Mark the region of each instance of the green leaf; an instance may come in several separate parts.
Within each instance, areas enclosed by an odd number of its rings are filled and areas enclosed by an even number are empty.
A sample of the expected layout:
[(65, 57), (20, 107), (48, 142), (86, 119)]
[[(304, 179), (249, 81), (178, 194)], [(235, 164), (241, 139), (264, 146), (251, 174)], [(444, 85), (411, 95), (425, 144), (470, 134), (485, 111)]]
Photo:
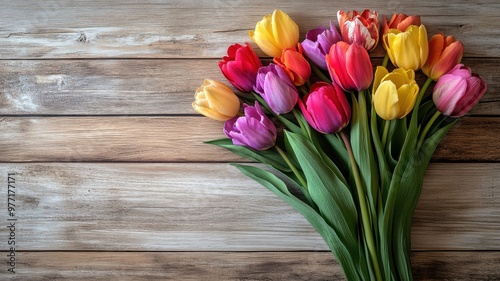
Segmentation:
[(245, 146), (238, 146), (233, 144), (231, 140), (227, 138), (222, 139), (214, 140), (206, 142), (206, 143), (218, 146), (225, 148), (238, 155), (246, 158), (252, 160), (260, 162), (266, 164), (279, 170), (285, 172), (291, 172), (290, 168), (280, 155), (275, 151), (271, 149), (267, 150), (260, 151), (249, 148)]
[(395, 210), (393, 221), (393, 234), (394, 246), (393, 253), (396, 259), (401, 280), (410, 280), (412, 272), (411, 271), (410, 261), (411, 239), (410, 235), (412, 218), (421, 193), (423, 182), (423, 178), (431, 158), (438, 144), (448, 131), (456, 122), (453, 122), (440, 129), (425, 141), (419, 151), (415, 151), (409, 160), (401, 179), (396, 197)]
[(319, 153), (311, 142), (302, 135), (289, 132), (285, 132), (287, 137), (305, 176), (308, 186), (309, 194), (318, 207), (322, 215), (325, 219), (336, 232), (347, 247), (354, 250), (357, 246), (357, 223), (358, 219), (356, 207), (353, 199), (348, 187), (344, 184), (324, 162)]
[(379, 187), (379, 173), (377, 163), (375, 159), (374, 150), (371, 139), (370, 126), (369, 128), (366, 98), (364, 92), (360, 91), (358, 95), (359, 101), (352, 93), (352, 112), (350, 136), (350, 140), (354, 156), (359, 168), (361, 179), (363, 183), (363, 187), (367, 196), (370, 214), (370, 220), (375, 223), (371, 226), (377, 226), (377, 206)]
[(367, 272), (363, 270), (363, 266), (359, 264), (363, 259), (359, 255), (358, 249), (349, 249), (339, 237), (335, 230), (330, 226), (322, 216), (309, 206), (289, 192), (284, 182), (273, 174), (257, 167), (237, 164), (232, 164), (236, 167), (243, 173), (261, 184), (277, 195), (303, 215), (318, 232), (323, 238), (343, 269), (346, 276), (347, 280), (363, 280), (362, 276), (368, 276)]

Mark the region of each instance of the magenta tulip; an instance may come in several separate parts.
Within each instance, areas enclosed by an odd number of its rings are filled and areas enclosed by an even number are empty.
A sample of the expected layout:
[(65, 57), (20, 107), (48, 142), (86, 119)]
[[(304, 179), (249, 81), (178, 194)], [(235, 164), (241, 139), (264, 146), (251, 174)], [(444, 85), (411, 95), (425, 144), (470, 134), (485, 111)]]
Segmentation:
[(338, 42), (338, 41), (342, 41), (342, 37), (335, 27), (331, 21), (330, 24), (330, 29), (322, 27), (310, 30), (306, 33), (305, 40), (301, 44), (304, 54), (317, 66), (325, 70), (327, 69), (326, 60), (326, 55), (329, 51), (332, 45)]
[(223, 57), (219, 63), (219, 67), (224, 76), (227, 78), (230, 83), (240, 91), (245, 92), (251, 92), (255, 83), (257, 71), (263, 65), (250, 45), (247, 42), (244, 46), (237, 44), (230, 45), (227, 51), (228, 55)]
[(227, 137), (231, 139), (234, 145), (246, 146), (258, 150), (265, 150), (273, 147), (276, 141), (277, 133), (277, 129), (273, 123), (263, 112), (258, 102), (256, 102), (254, 107), (246, 104), (243, 105), (244, 112), (244, 116), (235, 117), (227, 121), (224, 125), (224, 132)]
[(371, 61), (368, 52), (360, 45), (355, 43), (351, 45), (345, 42), (341, 41), (332, 46), (329, 52), (326, 56), (326, 62), (331, 78), (341, 87), (346, 91), (359, 91), (368, 89), (373, 79), (373, 71)]
[(278, 65), (271, 63), (269, 66), (262, 67), (258, 70), (256, 83), (254, 90), (261, 95), (273, 112), (277, 114), (284, 114), (290, 112), (296, 104), (298, 99), (298, 92), (296, 88), (287, 73)]
[(439, 78), (433, 90), (433, 100), (438, 110), (444, 115), (456, 118), (465, 115), (481, 98), (485, 94), (487, 87), (485, 81), (478, 75), (471, 72), (470, 68), (465, 66), (462, 64), (458, 64), (446, 74)]
[(299, 105), (304, 116), (308, 123), (315, 129), (320, 132), (325, 134), (336, 133), (342, 130), (349, 123), (351, 116), (351, 108), (344, 93), (340, 87), (335, 84), (329, 84), (325, 82), (317, 82), (311, 86), (309, 94), (304, 96), (303, 102), (299, 99)]

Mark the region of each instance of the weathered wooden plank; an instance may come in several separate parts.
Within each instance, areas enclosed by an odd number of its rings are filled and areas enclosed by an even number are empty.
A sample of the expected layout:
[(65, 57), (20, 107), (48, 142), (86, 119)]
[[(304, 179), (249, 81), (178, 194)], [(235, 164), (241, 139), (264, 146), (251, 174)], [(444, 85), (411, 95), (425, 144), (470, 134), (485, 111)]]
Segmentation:
[[(222, 130), (222, 123), (201, 117), (94, 117), (6, 117), (0, 120), (0, 162), (77, 161), (90, 161), (185, 162), (208, 162), (241, 161), (242, 159), (224, 149), (205, 144), (206, 141), (224, 137)], [(434, 160), (459, 161), (500, 161), (500, 148), (497, 144), (500, 127), (500, 117), (468, 117), (463, 119), (450, 132), (436, 153)]]
[[(17, 274), (1, 273), (3, 280), (43, 281), (62, 280), (138, 280), (199, 280), (202, 275), (204, 280), (345, 280), (338, 264), (329, 252), (248, 252), (244, 253), (232, 252), (222, 253), (212, 252), (41, 252), (23, 252), (19, 254)], [(415, 280), (497, 280), (500, 276), (500, 252), (413, 252), (412, 261)]]
[[(26, 251), (68, 250), (79, 251), (260, 251), (327, 250), (326, 244), (302, 216), (275, 195), (255, 182), (239, 173), (237, 169), (225, 163), (188, 164), (120, 163), (40, 163), (36, 164), (0, 164), (0, 174), (5, 182), (8, 173), (15, 173), (16, 198), (16, 248)], [(500, 164), (442, 163), (433, 163), (426, 174), (423, 192), (415, 216), (412, 235), (413, 250), (500, 250), (500, 237), (491, 234), (500, 232)], [(0, 236), (7, 237), (8, 228), (1, 227)], [(6, 200), (0, 200), (0, 210), (6, 210)], [(0, 243), (0, 250), (7, 250), (7, 243)], [(7, 212), (2, 212), (2, 220), (7, 221)]]
[[(207, 1), (184, 0), (170, 1), (92, 1), (52, 0), (40, 2), (12, 1), (3, 0), (1, 4), (0, 19), (0, 59), (25, 58), (66, 58), (153, 57), (180, 58), (219, 57), (224, 54), (227, 46), (235, 42), (249, 41), (247, 30), (253, 29), (257, 21), (277, 8), (283, 9), (300, 25), (302, 37), (306, 31), (319, 25), (327, 25), (330, 20), (336, 21), (336, 13), (338, 9), (354, 9), (361, 10), (367, 8), (378, 10), (380, 17), (397, 12), (422, 15), (423, 22), (428, 28), (430, 34), (441, 32), (454, 35), (466, 44), (466, 56), (485, 57), (499, 57), (498, 47), (500, 43), (499, 4), (496, 0), (465, 2), (459, 0), (440, 2), (430, 0), (414, 1), (372, 1), (369, 5), (345, 0), (335, 2), (335, 5), (321, 0), (278, 4), (266, 0), (252, 1), (231, 1), (227, 0)], [(382, 47), (375, 52), (380, 56)]]
[[(201, 85), (204, 78), (210, 78), (222, 81), (226, 81), (220, 72), (216, 60), (134, 60), (122, 59), (114, 60), (0, 60), (0, 115), (117, 115), (131, 114), (195, 114), (191, 107), (195, 90)], [(491, 59), (465, 58), (463, 62), (485, 78), (488, 85), (488, 91), (479, 104), (472, 110), (471, 115), (500, 115), (500, 74), (497, 70), (500, 66), (500, 59)], [(381, 59), (374, 59), (374, 66), (381, 63)]]

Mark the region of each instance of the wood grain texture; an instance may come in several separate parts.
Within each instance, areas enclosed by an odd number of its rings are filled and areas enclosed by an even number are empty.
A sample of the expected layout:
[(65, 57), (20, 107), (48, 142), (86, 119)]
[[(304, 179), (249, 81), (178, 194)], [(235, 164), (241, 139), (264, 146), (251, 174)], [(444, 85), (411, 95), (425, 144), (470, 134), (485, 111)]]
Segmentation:
[[(94, 252), (76, 253), (72, 252), (21, 252), (20, 257), (19, 268), (15, 275), (1, 274), (4, 280), (42, 281), (63, 280), (116, 280), (118, 275), (122, 281), (175, 280), (200, 280), (200, 275), (205, 280), (310, 280), (314, 281), (327, 280), (345, 280), (336, 261), (329, 252), (253, 252), (249, 253), (233, 252)], [(500, 273), (500, 254), (496, 252), (436, 252), (432, 253), (414, 252), (412, 256), (412, 263), (415, 280), (478, 280), (496, 280)]]
[[(429, 0), (415, 1), (374, 1), (369, 4), (344, 0), (336, 1), (335, 5), (319, 0), (285, 3), (276, 3), (265, 0), (251, 1), (238, 0), (234, 1), (225, 0), (207, 1), (185, 0), (167, 1), (153, 0), (137, 2), (132, 0), (120, 1), (93, 1), (53, 0), (39, 2), (3, 0), (0, 16), (0, 59), (23, 58), (115, 58), (120, 57), (161, 58), (217, 58), (223, 56), (227, 48), (231, 43), (250, 41), (247, 34), (264, 15), (271, 13), (276, 7), (286, 11), (300, 26), (303, 38), (305, 32), (320, 25), (327, 25), (331, 19), (336, 23), (336, 12), (340, 9), (349, 9), (360, 10), (367, 8), (379, 11), (381, 21), (383, 15), (391, 16), (395, 11), (421, 15), (430, 35), (439, 32), (454, 35), (466, 45), (465, 55), (477, 57), (499, 57), (500, 36), (499, 3), (494, 0), (485, 0), (469, 2), (458, 0), (439, 2)], [(382, 49), (380, 45), (375, 54), (380, 57)]]
[[(114, 59), (107, 60), (0, 60), (0, 115), (111, 115), (196, 114), (191, 106), (195, 91), (202, 83), (203, 79), (208, 78), (226, 82), (217, 65), (219, 59), (199, 60), (183, 60), (179, 59), (167, 60), (150, 59), (146, 60)], [(500, 115), (500, 74), (497, 70), (500, 66), (500, 59), (466, 58), (462, 62), (471, 67), (473, 71), (482, 75), (488, 84), (488, 91), (478, 105), (473, 108), (471, 115)], [(373, 65), (381, 65), (381, 59), (373, 59)], [(425, 76), (418, 71), (421, 86)], [(432, 93), (432, 85), (427, 92)]]
[[(301, 215), (275, 195), (257, 183), (239, 173), (237, 169), (225, 163), (190, 164), (98, 163), (41, 163), (37, 164), (0, 164), (0, 176), (11, 172), (16, 173), (16, 199), (18, 223), (17, 240), (20, 249), (43, 251), (52, 250), (64, 250), (83, 251), (89, 250), (124, 251), (251, 251), (328, 250), (322, 239)], [(425, 178), (423, 193), (415, 215), (412, 236), (413, 249), (421, 251), (458, 250), (500, 250), (500, 238), (492, 233), (500, 233), (500, 173), (500, 164), (434, 163), (429, 168)], [(8, 230), (4, 226), (0, 231), (0, 236), (6, 236)], [(5, 251), (7, 243), (0, 243), (0, 249)], [(1, 201), (0, 209), (6, 209), (5, 202)], [(7, 213), (3, 212), (1, 217), (6, 220)]]
[[(16, 172), (17, 227), (17, 275), (6, 274), (7, 240), (0, 240), (0, 280), (343, 280), (341, 271), (321, 238), (300, 214), (263, 187), (242, 175), (226, 162), (243, 160), (222, 149), (207, 145), (203, 141), (222, 137), (221, 124), (195, 115), (191, 105), (195, 89), (207, 78), (225, 81), (216, 65), (231, 43), (251, 41), (247, 34), (263, 16), (278, 8), (287, 12), (300, 25), (302, 39), (307, 30), (336, 20), (337, 9), (353, 10), (372, 9), (379, 11), (380, 19), (395, 12), (421, 15), (429, 35), (439, 32), (454, 36), (465, 44), (464, 62), (487, 81), (488, 91), (479, 104), (452, 129), (437, 151), (425, 176), (424, 189), (415, 214), (412, 232), (412, 262), (416, 280), (500, 280), (500, 149), (498, 142), (500, 127), (500, 2), (496, 0), (405, 1), (401, 0), (363, 2), (342, 0), (333, 3), (322, 0), (301, 1), (187, 0), (104, 1), (86, 0), (0, 1), (0, 179), (5, 185), (7, 172)], [(0, 193), (0, 220), (7, 222), (5, 192)], [(380, 45), (371, 54), (375, 66), (380, 63), (384, 51)], [(0, 237), (8, 237), (7, 227), (0, 227)]]
[[(241, 158), (224, 149), (203, 143), (206, 141), (225, 137), (222, 131), (222, 123), (202, 117), (89, 117), (6, 117), (0, 120), (0, 128), (3, 132), (0, 136), (0, 162), (19, 162), (84, 161), (88, 162), (97, 161), (172, 162), (206, 162), (241, 161)], [(500, 148), (497, 144), (498, 136), (500, 132), (500, 118), (478, 117), (470, 117), (461, 119), (440, 146), (435, 156), (434, 160), (459, 161), (500, 161)]]

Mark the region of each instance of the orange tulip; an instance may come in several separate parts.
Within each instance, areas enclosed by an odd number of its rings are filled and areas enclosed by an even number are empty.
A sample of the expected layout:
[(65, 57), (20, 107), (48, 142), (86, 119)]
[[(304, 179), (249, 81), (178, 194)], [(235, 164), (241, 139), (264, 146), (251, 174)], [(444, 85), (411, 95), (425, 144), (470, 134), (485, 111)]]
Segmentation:
[(309, 64), (302, 54), (293, 48), (283, 49), (281, 57), (274, 58), (274, 62), (281, 67), (288, 75), (296, 87), (304, 84), (309, 78), (311, 74), (311, 69)]
[(463, 44), (452, 36), (445, 37), (443, 33), (439, 33), (432, 36), (429, 41), (429, 55), (427, 60), (421, 70), (430, 78), (435, 81), (455, 67), (461, 61), (464, 49)]
[(411, 25), (415, 25), (419, 26), (421, 25), (421, 21), (420, 16), (409, 16), (405, 14), (394, 14), (391, 19), (389, 23), (387, 23), (387, 19), (384, 15), (383, 22), (383, 34), (387, 34), (388, 33), (390, 29), (397, 29), (403, 32)]

